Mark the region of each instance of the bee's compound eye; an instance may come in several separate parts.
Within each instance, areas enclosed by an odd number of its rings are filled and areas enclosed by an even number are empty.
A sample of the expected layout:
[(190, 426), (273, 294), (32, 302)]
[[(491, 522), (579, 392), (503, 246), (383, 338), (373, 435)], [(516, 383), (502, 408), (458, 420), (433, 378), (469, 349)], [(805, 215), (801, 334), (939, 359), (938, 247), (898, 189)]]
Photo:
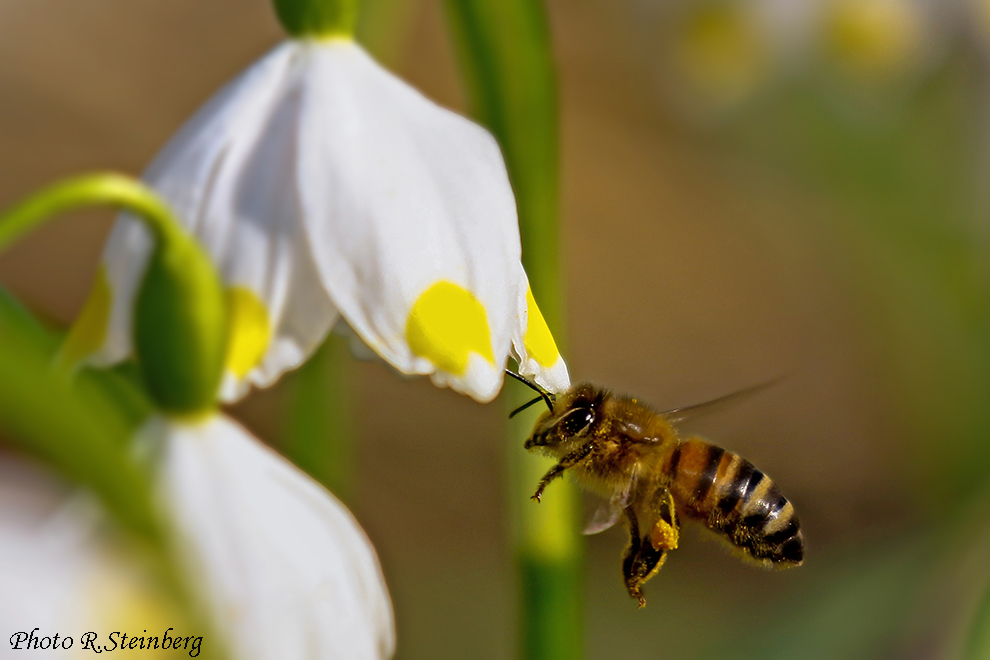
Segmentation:
[(595, 420), (595, 411), (589, 407), (575, 407), (564, 416), (560, 423), (560, 427), (565, 436), (575, 436), (580, 434), (586, 430)]

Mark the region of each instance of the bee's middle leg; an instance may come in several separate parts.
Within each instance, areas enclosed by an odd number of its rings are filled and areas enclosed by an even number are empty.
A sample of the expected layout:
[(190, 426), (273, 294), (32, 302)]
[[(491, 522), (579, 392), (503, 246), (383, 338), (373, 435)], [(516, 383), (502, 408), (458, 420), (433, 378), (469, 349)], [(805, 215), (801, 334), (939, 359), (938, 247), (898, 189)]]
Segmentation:
[(531, 498), (539, 502), (546, 487), (556, 478), (562, 475), (564, 471), (578, 464), (590, 454), (594, 448), (594, 441), (589, 442), (561, 458), (558, 463), (549, 470), (539, 482), (537, 490)]

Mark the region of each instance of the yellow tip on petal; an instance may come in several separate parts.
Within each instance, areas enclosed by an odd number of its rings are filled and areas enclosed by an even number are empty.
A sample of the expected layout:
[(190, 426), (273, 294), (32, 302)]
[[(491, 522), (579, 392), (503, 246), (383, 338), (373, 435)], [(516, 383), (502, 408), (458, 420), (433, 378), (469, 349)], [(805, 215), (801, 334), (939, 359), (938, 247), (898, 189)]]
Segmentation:
[(555, 364), (559, 357), (559, 352), (548, 326), (534, 299), (531, 289), (527, 289), (528, 322), (524, 342), (525, 348), (529, 356), (536, 360), (536, 362), (545, 367), (549, 367)]
[(112, 295), (105, 267), (101, 264), (96, 271), (93, 287), (83, 308), (69, 332), (62, 346), (58, 360), (61, 368), (72, 369), (83, 360), (101, 348), (106, 338)]
[(254, 292), (244, 287), (236, 286), (228, 289), (226, 293), (228, 312), (228, 341), (226, 363), (226, 369), (238, 378), (244, 378), (262, 359), (271, 339), (271, 331), (267, 311), (264, 305)]
[(449, 281), (439, 281), (426, 290), (414, 303), (407, 321), (405, 333), (410, 348), (415, 355), (428, 359), (441, 370), (457, 375), (464, 374), (468, 366), (469, 353), (478, 353), (490, 363), (494, 363), (486, 312), (484, 308), (474, 295), (462, 287)]

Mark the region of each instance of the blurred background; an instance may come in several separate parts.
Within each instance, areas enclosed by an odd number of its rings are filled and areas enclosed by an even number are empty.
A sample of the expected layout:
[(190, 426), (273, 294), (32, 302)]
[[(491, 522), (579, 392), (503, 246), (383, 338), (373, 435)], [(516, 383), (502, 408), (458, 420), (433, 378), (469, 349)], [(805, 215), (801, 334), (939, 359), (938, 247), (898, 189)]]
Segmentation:
[[(585, 561), (586, 657), (743, 658), (956, 658), (990, 576), (990, 259), (990, 4), (972, 0), (551, 0), (547, 7), (561, 83), (563, 261), (568, 325), (566, 354), (574, 379), (600, 382), (668, 409), (700, 402), (776, 378), (774, 386), (693, 420), (684, 428), (747, 457), (774, 478), (798, 510), (808, 546), (804, 567), (772, 574), (745, 565), (693, 528), (645, 590), (650, 606), (639, 611), (622, 586), (619, 557), (627, 538), (619, 528), (588, 539)], [(46, 182), (84, 170), (116, 169), (136, 175), (206, 97), (282, 38), (268, 0), (37, 0), (0, 5), (0, 205), (7, 206)], [(341, 492), (378, 548), (396, 608), (400, 658), (513, 658), (516, 649), (515, 584), (507, 533), (503, 405), (482, 406), (421, 380), (402, 380), (382, 364), (349, 361), (346, 393), (355, 410), (354, 466)], [(67, 326), (83, 305), (112, 216), (88, 212), (45, 227), (0, 258), (0, 283), (55, 326)], [(464, 111), (465, 99), (440, 0), (365, 0), (363, 41), (379, 60), (440, 104)], [(293, 377), (229, 410), (261, 438), (279, 448), (291, 423)]]

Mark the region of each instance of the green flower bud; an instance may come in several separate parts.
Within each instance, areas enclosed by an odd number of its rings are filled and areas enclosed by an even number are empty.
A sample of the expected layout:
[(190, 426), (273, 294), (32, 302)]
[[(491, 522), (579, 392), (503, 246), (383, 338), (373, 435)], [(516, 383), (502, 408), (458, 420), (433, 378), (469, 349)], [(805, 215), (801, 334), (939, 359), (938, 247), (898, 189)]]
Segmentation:
[(133, 316), (133, 340), (140, 371), (153, 401), (165, 412), (180, 415), (195, 414), (213, 409), (222, 375), (226, 343), (226, 311), (222, 285), (213, 266), (198, 244), (186, 236), (174, 236), (156, 246), (137, 294)]
[(341, 37), (348, 38), (353, 36), (357, 20), (359, 0), (274, 0), (275, 10), (282, 25), (291, 36), (297, 38), (324, 38)]

